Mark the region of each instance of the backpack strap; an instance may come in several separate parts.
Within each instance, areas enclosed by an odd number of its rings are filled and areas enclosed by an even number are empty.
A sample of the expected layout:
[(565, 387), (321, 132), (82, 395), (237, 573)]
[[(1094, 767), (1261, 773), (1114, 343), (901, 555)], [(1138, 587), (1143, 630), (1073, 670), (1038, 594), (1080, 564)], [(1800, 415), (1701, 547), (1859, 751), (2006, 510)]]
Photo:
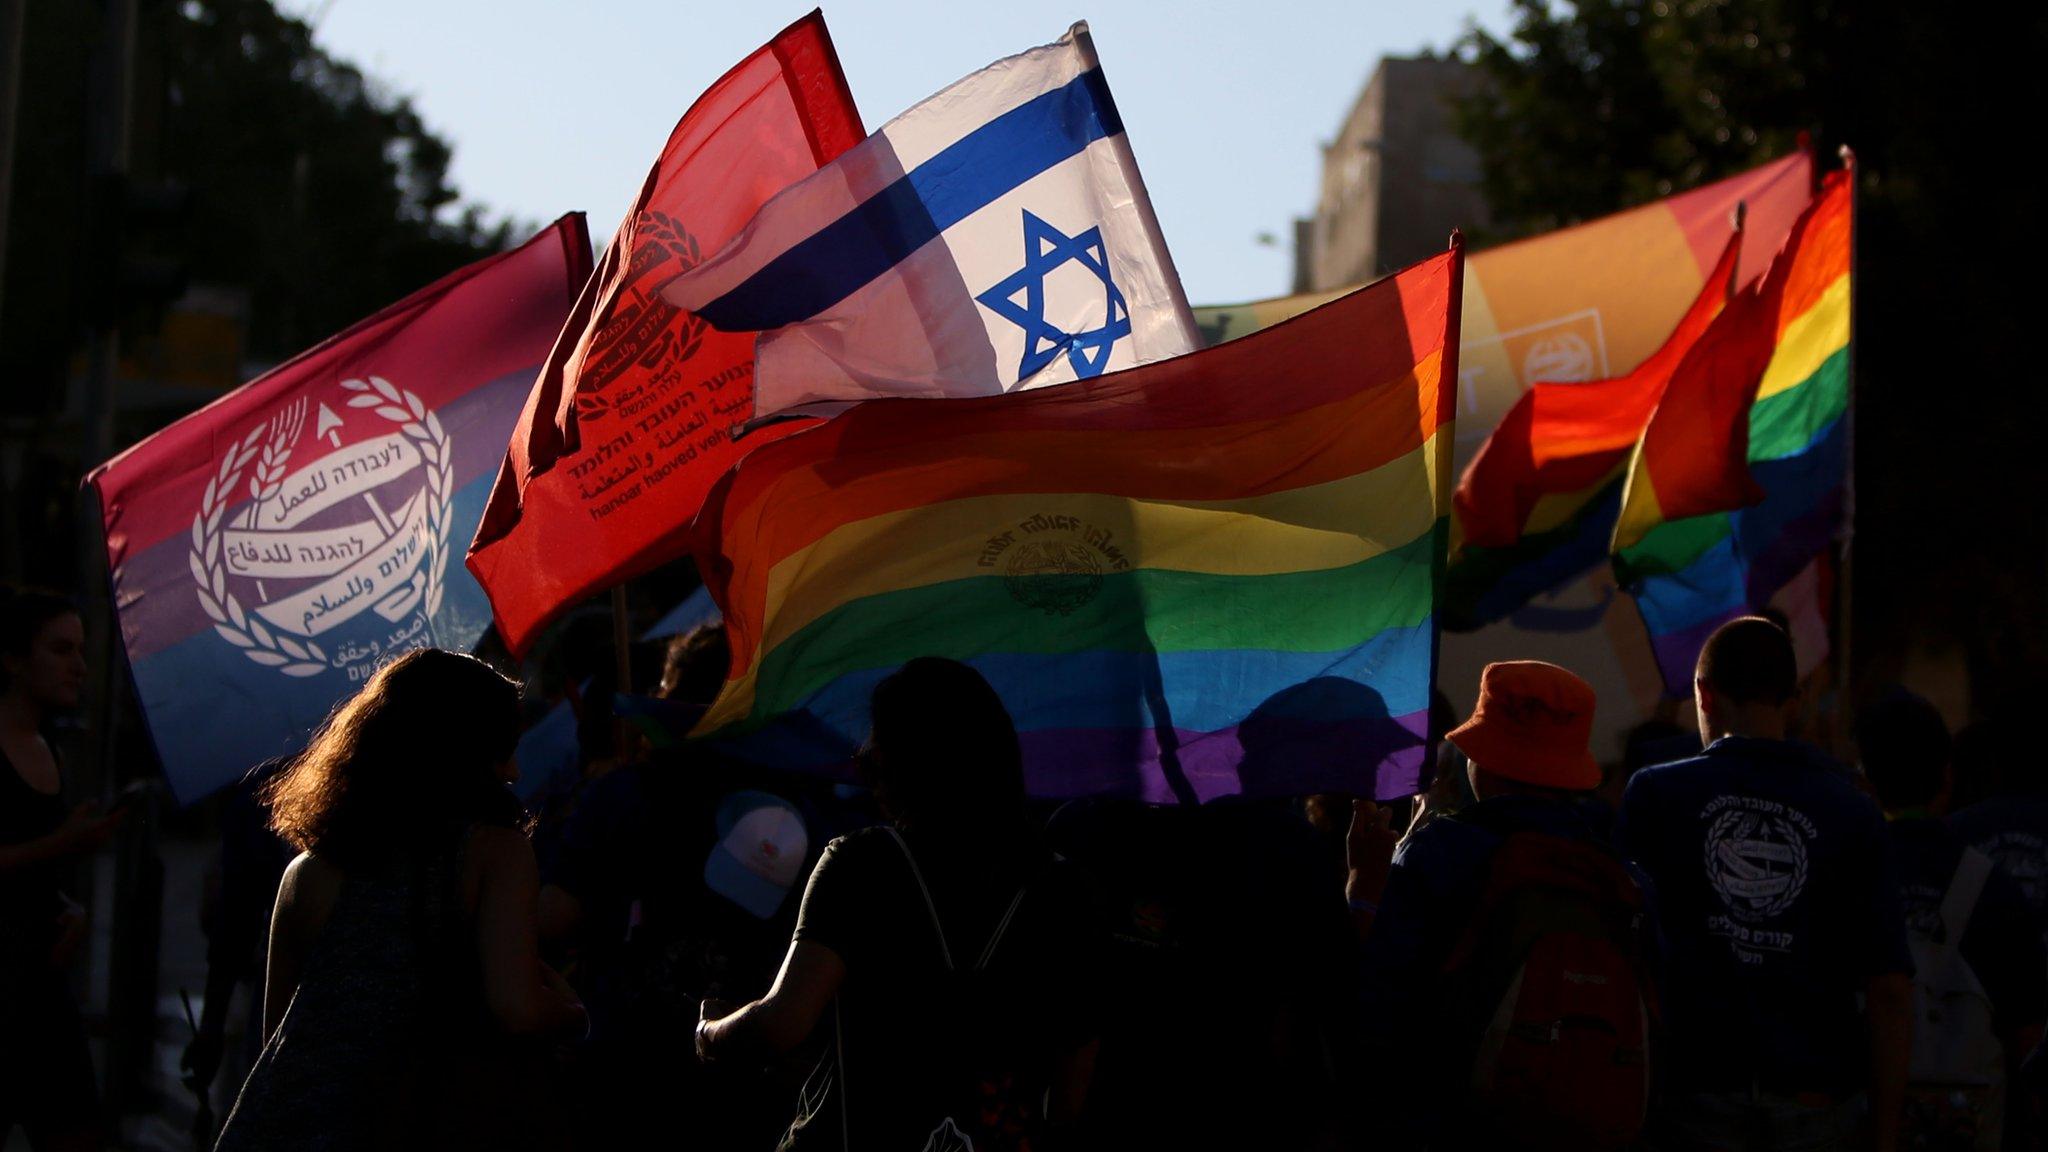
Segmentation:
[(1026, 887), (1020, 886), (1002, 917), (994, 929), (986, 946), (975, 966), (976, 972), (984, 969), (992, 958), (998, 946), (1024, 898)]
[(948, 972), (956, 969), (936, 907), (927, 884), (907, 842), (893, 825), (884, 824), (883, 827), (894, 840), (904, 855), (921, 894), (938, 942), (943, 962)]
[[(907, 842), (896, 828), (890, 825), (883, 825), (903, 853), (922, 896), (932, 925), (938, 940), (943, 961), (948, 971), (957, 971), (933, 897)], [(1028, 887), (1028, 883), (1017, 890), (993, 931), (973, 969), (978, 972), (987, 966), (1015, 916)]]
[(835, 1060), (834, 1072), (837, 1080), (842, 1152), (855, 1152), (850, 1137), (850, 1099), (847, 1089), (847, 1068), (845, 1056), (843, 1015), (839, 998), (833, 999)]
[(1939, 910), (1943, 934), (1940, 945), (1946, 954), (1957, 951), (1995, 863), (1988, 856), (1972, 847), (1965, 847)]

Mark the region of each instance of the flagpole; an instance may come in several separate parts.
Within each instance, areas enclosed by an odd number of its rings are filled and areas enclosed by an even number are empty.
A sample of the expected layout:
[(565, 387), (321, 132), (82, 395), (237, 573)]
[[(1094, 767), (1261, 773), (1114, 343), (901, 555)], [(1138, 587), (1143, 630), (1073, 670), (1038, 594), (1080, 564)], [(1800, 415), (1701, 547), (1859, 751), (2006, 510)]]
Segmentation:
[(613, 586), (610, 596), (615, 654), (615, 676), (616, 692), (631, 693), (631, 657), (626, 590), (624, 584)]
[[(1119, 132), (1111, 144), (1119, 153), (1143, 227), (1153, 240), (1151, 255), (1157, 262), (1172, 293), (1172, 303), (1179, 322), (1190, 336), (1198, 336), (1199, 329), (1170, 251), (1163, 242), (1164, 234), (1157, 221), (1150, 197), (1127, 136)], [(1101, 66), (1087, 22), (1083, 20), (1072, 25), (1068, 31), (1086, 67), (1101, 72)]]
[[(1860, 192), (1855, 155), (1851, 147), (1845, 144), (1838, 150), (1849, 182), (1850, 266), (1849, 334), (1847, 344), (1847, 383), (1844, 416), (1846, 459), (1843, 517), (1838, 536), (1838, 564), (1836, 610), (1837, 634), (1835, 684), (1838, 723), (1846, 714), (1850, 699), (1853, 641), (1853, 548), (1856, 507), (1856, 465), (1857, 321), (1861, 291), (1860, 258)], [(1845, 729), (1837, 727), (1838, 740)]]
[[(1441, 667), (1442, 603), (1447, 580), (1451, 511), (1455, 482), (1452, 465), (1456, 439), (1455, 400), (1460, 383), (1459, 364), (1462, 327), (1465, 245), (1462, 229), (1452, 229), (1447, 247), (1452, 256), (1448, 306), (1443, 339), (1442, 364), (1438, 376), (1435, 429), (1437, 458), (1434, 496), (1438, 521), (1432, 555), (1434, 593), (1439, 609), (1432, 613), (1429, 685), (1434, 693)], [(1425, 727), (1425, 766), (1431, 779), (1421, 782), (1425, 788), (1433, 781), (1438, 745), (1444, 735), (1430, 723)]]
[(610, 593), (615, 663), (614, 698), (606, 701), (606, 707), (610, 715), (613, 734), (613, 760), (621, 763), (627, 755), (626, 725), (619, 713), (616, 696), (632, 693), (630, 636), (627, 624), (627, 600), (625, 584), (613, 585)]

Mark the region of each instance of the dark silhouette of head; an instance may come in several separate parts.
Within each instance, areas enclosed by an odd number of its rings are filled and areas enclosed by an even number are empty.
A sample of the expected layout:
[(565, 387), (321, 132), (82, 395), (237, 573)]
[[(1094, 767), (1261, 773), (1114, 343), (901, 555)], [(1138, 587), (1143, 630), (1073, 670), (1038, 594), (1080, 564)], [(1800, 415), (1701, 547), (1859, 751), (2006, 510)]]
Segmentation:
[(77, 607), (69, 598), (47, 591), (0, 587), (0, 693), (18, 693), (39, 711), (75, 707), (81, 697), (86, 671), (82, 624)]
[(1789, 636), (1781, 627), (1760, 616), (1745, 616), (1721, 625), (1707, 640), (1696, 663), (1695, 696), (1703, 744), (1727, 734), (1783, 739), (1797, 698), (1798, 676), (1795, 656)]
[(859, 755), (860, 767), (891, 820), (900, 826), (940, 836), (1011, 833), (1024, 826), (1025, 796), (1021, 749), (1013, 721), (996, 693), (978, 671), (958, 661), (920, 656), (879, 682), (871, 695), (871, 735)]
[(332, 859), (346, 869), (361, 866), (386, 856), (436, 850), (470, 824), (517, 826), (523, 815), (507, 785), (520, 726), (519, 686), (471, 656), (435, 649), (419, 649), (405, 653), (377, 671), (356, 694), (337, 706), (306, 749), (261, 790), (275, 832), (297, 848)]
[(1938, 710), (1925, 699), (1901, 687), (1894, 687), (1858, 711), (1854, 726), (1854, 736), (1862, 766), (1883, 807), (1889, 811), (1936, 806), (1946, 795), (1950, 778), (1951, 736)]
[[(1244, 753), (1238, 767), (1239, 793), (1248, 798), (1290, 796), (1310, 791), (1346, 791), (1368, 796), (1378, 793), (1378, 767), (1392, 751), (1415, 744), (1416, 736), (1389, 718), (1384, 697), (1372, 687), (1342, 676), (1319, 676), (1284, 688), (1264, 700), (1239, 724), (1237, 736)], [(1349, 807), (1346, 803), (1339, 814), (1348, 828)]]

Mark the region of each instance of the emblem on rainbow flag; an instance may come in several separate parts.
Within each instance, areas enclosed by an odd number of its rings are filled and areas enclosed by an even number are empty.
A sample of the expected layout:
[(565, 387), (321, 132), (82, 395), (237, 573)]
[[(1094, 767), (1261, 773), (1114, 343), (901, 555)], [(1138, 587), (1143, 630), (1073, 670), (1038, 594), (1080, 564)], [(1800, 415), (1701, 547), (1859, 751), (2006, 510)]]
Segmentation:
[(448, 557), (453, 483), (450, 435), (417, 394), (378, 376), (342, 381), (331, 405), (323, 399), (310, 414), (303, 395), (233, 442), (221, 456), (193, 518), (189, 561), (197, 596), (217, 635), (252, 661), (292, 677), (310, 677), (331, 669), (361, 681), (386, 653), (432, 640), (431, 622), (440, 605)]

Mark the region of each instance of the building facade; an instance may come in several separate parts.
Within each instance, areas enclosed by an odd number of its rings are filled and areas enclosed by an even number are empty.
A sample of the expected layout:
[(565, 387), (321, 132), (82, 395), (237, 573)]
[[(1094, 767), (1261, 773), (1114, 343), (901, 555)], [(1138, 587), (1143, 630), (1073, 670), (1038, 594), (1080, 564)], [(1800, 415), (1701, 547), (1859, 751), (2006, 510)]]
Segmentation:
[(1295, 291), (1325, 290), (1365, 282), (1442, 250), (1453, 227), (1470, 230), (1487, 222), (1478, 153), (1457, 136), (1452, 99), (1471, 91), (1478, 78), (1470, 67), (1450, 58), (1383, 58), (1331, 143), (1324, 146), (1321, 185), (1315, 216), (1296, 223)]

